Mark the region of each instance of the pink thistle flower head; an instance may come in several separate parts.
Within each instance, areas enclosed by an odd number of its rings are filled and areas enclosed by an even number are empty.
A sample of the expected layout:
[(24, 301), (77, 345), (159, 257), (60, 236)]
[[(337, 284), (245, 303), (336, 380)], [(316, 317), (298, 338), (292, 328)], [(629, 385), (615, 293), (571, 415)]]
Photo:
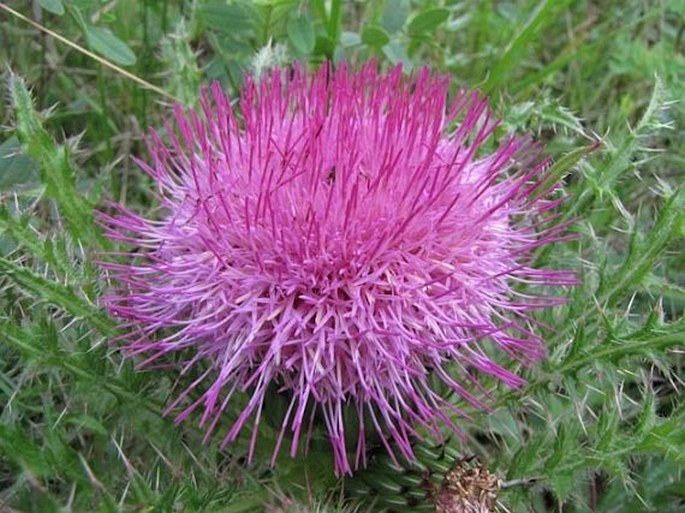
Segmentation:
[[(558, 303), (561, 299), (524, 294), (522, 285), (573, 285), (573, 274), (562, 270), (538, 270), (531, 267), (533, 250), (563, 238), (564, 226), (555, 221), (554, 209), (562, 202), (547, 179), (545, 163), (529, 140), (510, 137), (496, 146), (492, 141), (496, 125), (483, 98), (464, 92), (447, 102), (448, 80), (424, 69), (407, 78), (398, 67), (384, 74), (371, 62), (356, 72), (343, 65), (334, 70), (326, 65), (313, 75), (300, 68), (273, 71), (259, 83), (248, 79), (235, 109), (217, 84), (203, 94), (200, 112), (175, 108), (175, 125), (166, 125), (166, 143), (153, 131), (149, 139), (151, 162), (138, 164), (157, 184), (162, 210), (154, 219), (142, 217), (120, 205), (102, 219), (111, 237), (135, 246), (122, 262), (103, 263), (120, 287), (106, 299), (108, 308), (128, 329), (124, 342), (128, 355), (146, 354), (145, 365), (181, 352), (191, 356), (178, 365), (182, 374), (204, 362), (203, 370), (169, 409), (187, 404), (177, 417), (180, 421), (197, 409), (209, 437), (240, 391), (249, 393), (223, 438), (227, 444), (250, 424), (252, 454), (269, 386), (290, 397), (274, 452), (275, 459), (287, 431), (292, 437), (292, 455), (315, 417), (323, 419), (332, 445), (336, 470), (344, 474), (365, 463), (365, 432), (374, 431), (387, 449), (412, 460), (412, 439), (422, 434), (440, 435), (446, 425), (456, 431), (457, 407), (439, 391), (447, 389), (481, 409), (488, 391), (481, 378), (489, 376), (512, 388), (524, 383), (510, 365), (529, 364), (544, 356), (542, 340), (534, 332), (530, 310)], [(346, 437), (344, 415), (357, 416), (357, 433)]]

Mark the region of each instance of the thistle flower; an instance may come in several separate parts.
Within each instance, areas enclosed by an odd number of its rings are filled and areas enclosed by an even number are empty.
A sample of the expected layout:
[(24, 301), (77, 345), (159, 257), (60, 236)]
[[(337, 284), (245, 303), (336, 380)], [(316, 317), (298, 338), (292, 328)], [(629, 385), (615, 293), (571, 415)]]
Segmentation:
[[(459, 431), (456, 397), (479, 408), (487, 408), (488, 375), (512, 389), (524, 383), (511, 365), (528, 365), (544, 357), (544, 348), (529, 311), (561, 302), (559, 298), (530, 295), (530, 285), (572, 285), (575, 279), (568, 271), (531, 268), (532, 251), (565, 237), (553, 211), (561, 203), (537, 149), (528, 140), (511, 137), (494, 146), (494, 122), (483, 98), (466, 92), (447, 102), (448, 79), (424, 69), (407, 78), (399, 67), (383, 75), (372, 62), (356, 72), (343, 65), (334, 71), (328, 65), (311, 75), (301, 68), (273, 71), (259, 83), (248, 79), (235, 109), (217, 84), (203, 94), (201, 112), (175, 110), (175, 126), (166, 124), (166, 142), (154, 131), (149, 138), (150, 163), (138, 162), (158, 187), (161, 210), (150, 219), (113, 204), (116, 214), (102, 217), (110, 237), (134, 246), (125, 261), (103, 263), (120, 288), (105, 300), (110, 312), (124, 321), (126, 355), (146, 355), (141, 365), (172, 361), (177, 352), (187, 358), (176, 364), (182, 374), (201, 368), (193, 382), (167, 410), (186, 404), (176, 418), (180, 422), (197, 409), (208, 438), (223, 416), (237, 407), (236, 392), (248, 393), (231, 428), (223, 434), (223, 444), (233, 441), (248, 424), (252, 424), (250, 451), (252, 455), (269, 387), (290, 398), (274, 452), (275, 458), (288, 431), (293, 456), (316, 417), (325, 422), (337, 471), (345, 474), (365, 463), (367, 430), (376, 433), (389, 452), (413, 459), (412, 439), (423, 434), (439, 437), (446, 427)], [(346, 438), (346, 418), (356, 416), (356, 434)]]

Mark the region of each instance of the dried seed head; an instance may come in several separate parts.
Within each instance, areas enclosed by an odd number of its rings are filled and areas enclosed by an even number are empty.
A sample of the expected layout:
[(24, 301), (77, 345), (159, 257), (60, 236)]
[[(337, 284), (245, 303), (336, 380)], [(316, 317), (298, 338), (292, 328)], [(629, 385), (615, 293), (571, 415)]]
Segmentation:
[(466, 459), (460, 459), (444, 477), (437, 491), (432, 494), (437, 513), (491, 513), (496, 511), (496, 498), (501, 486), (501, 480), (479, 464), (472, 464)]

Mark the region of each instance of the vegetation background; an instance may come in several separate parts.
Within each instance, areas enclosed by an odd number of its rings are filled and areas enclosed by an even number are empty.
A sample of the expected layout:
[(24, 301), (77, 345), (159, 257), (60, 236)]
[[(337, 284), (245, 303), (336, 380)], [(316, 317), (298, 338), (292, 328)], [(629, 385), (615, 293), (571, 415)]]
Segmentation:
[[(428, 481), (438, 484), (457, 456), (471, 455), (506, 482), (497, 499), (502, 512), (676, 512), (685, 510), (685, 407), (682, 399), (685, 279), (683, 178), (685, 174), (685, 0), (387, 0), (372, 1), (310, 0), (14, 0), (0, 2), (0, 66), (5, 101), (0, 104), (0, 506), (2, 512), (331, 511), (432, 510)], [(113, 248), (94, 223), (93, 208), (112, 198), (143, 214), (154, 207), (149, 181), (136, 167), (130, 156), (145, 156), (143, 137), (148, 128), (160, 126), (174, 100), (194, 106), (200, 85), (217, 80), (234, 95), (245, 72), (255, 73), (297, 59), (315, 66), (327, 59), (361, 62), (373, 57), (386, 67), (400, 62), (409, 70), (425, 65), (453, 76), (453, 88), (477, 88), (488, 95), (505, 131), (524, 131), (543, 141), (572, 200), (564, 206), (563, 218), (579, 218), (573, 229), (578, 238), (538, 253), (539, 265), (576, 267), (583, 284), (569, 292), (569, 305), (538, 314), (556, 329), (548, 335), (549, 360), (526, 375), (529, 384), (520, 394), (502, 393), (492, 414), (475, 412), (468, 445), (420, 446), (421, 461), (397, 470), (380, 455), (352, 479), (335, 480), (325, 444), (315, 445), (308, 459), (281, 458), (273, 470), (261, 462), (246, 465), (244, 441), (220, 451), (217, 439), (204, 446), (194, 420), (177, 426), (161, 413), (175, 384), (166, 372), (137, 372), (107, 342), (117, 334), (113, 323), (96, 304), (108, 283), (95, 263), (97, 251)], [(262, 435), (267, 438), (276, 431), (266, 423)]]

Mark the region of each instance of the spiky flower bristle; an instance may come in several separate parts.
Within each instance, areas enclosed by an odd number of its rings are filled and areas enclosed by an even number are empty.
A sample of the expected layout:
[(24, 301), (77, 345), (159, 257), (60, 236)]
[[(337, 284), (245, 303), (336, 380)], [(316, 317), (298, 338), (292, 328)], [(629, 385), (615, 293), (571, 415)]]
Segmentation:
[[(127, 356), (145, 355), (140, 365), (174, 360), (182, 375), (202, 367), (168, 411), (185, 402), (178, 422), (200, 409), (200, 422), (209, 437), (241, 391), (249, 395), (223, 439), (228, 444), (252, 421), (252, 455), (268, 389), (275, 388), (289, 398), (273, 458), (290, 432), (292, 455), (319, 416), (332, 443), (336, 470), (344, 474), (365, 463), (367, 430), (374, 431), (394, 459), (395, 450), (408, 460), (414, 459), (413, 441), (425, 435), (440, 438), (445, 427), (459, 432), (458, 419), (468, 415), (433, 384), (437, 382), (476, 408), (486, 408), (489, 387), (481, 377), (489, 376), (513, 389), (524, 384), (515, 367), (532, 364), (544, 356), (544, 345), (530, 311), (562, 303), (560, 298), (533, 294), (531, 287), (574, 285), (570, 271), (532, 268), (534, 250), (564, 238), (565, 225), (558, 223), (554, 211), (564, 199), (548, 179), (546, 162), (529, 139), (510, 137), (495, 142), (496, 122), (479, 94), (460, 92), (448, 103), (448, 80), (425, 69), (406, 77), (399, 67), (383, 74), (373, 62), (358, 70), (324, 65), (313, 75), (301, 68), (271, 71), (260, 83), (247, 79), (235, 110), (218, 84), (202, 95), (200, 112), (175, 108), (175, 124), (167, 123), (164, 137), (153, 131), (149, 139), (150, 163), (138, 162), (158, 187), (161, 209), (147, 218), (114, 203), (115, 214), (100, 216), (111, 238), (133, 245), (133, 250), (103, 263), (119, 289), (105, 299), (110, 312), (120, 318), (127, 334), (122, 340)], [(356, 442), (345, 435), (348, 416), (356, 417)]]

